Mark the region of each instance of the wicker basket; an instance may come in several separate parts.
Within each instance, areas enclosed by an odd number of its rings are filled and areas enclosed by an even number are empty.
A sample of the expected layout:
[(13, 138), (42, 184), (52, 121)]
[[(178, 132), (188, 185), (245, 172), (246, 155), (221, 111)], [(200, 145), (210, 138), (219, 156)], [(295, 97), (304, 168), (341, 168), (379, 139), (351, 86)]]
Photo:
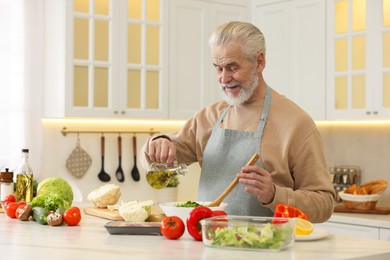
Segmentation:
[(380, 194), (362, 195), (357, 195), (345, 193), (341, 190), (338, 194), (341, 199), (342, 199), (344, 207), (347, 208), (351, 209), (370, 210), (375, 209), (378, 201), (380, 197)]

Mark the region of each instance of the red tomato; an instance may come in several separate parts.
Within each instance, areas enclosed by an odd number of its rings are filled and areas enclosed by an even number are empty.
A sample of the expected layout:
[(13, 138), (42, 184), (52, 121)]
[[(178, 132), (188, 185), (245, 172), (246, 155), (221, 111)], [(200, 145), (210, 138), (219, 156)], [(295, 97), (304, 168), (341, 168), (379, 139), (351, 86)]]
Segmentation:
[(81, 212), (79, 208), (77, 207), (70, 207), (70, 208), (66, 210), (63, 216), (63, 218), (66, 224), (70, 226), (73, 226), (78, 225), (78, 224), (81, 220)]
[(15, 202), (9, 202), (11, 203), (7, 203), (6, 208), (5, 210), (8, 217), (12, 218), (16, 218), (15, 213), (17, 209), (19, 206), (19, 204)]
[(176, 216), (170, 216), (165, 218), (161, 221), (160, 228), (162, 234), (169, 239), (173, 239), (172, 240), (180, 238), (184, 233), (185, 229), (184, 223), (181, 218), (180, 218)]
[(16, 200), (16, 197), (12, 194), (7, 195), (4, 199), (4, 202), (8, 204), (8, 203), (13, 202), (17, 201)]

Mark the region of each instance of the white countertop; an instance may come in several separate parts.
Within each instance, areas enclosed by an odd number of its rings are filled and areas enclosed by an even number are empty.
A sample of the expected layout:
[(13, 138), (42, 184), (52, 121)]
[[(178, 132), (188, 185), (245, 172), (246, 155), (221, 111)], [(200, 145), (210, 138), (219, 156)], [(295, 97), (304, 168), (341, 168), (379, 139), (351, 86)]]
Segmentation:
[(390, 229), (390, 214), (372, 214), (350, 213), (334, 213), (328, 221), (329, 222), (346, 224), (350, 224), (366, 226), (372, 227), (385, 228)]
[[(280, 252), (265, 252), (221, 249), (207, 247), (201, 242), (193, 240), (186, 231), (183, 237), (178, 240), (169, 240), (160, 236), (109, 235), (104, 226), (109, 220), (83, 214), (83, 219), (78, 226), (70, 227), (64, 224), (58, 227), (44, 226), (32, 221), (23, 222), (16, 219), (11, 219), (4, 214), (0, 212), (0, 252), (5, 253), (9, 259), (25, 259), (33, 257), (35, 259), (117, 259), (226, 259), (273, 259), (342, 259), (383, 254), (390, 256), (390, 241), (369, 240), (351, 237), (330, 235), (322, 239), (314, 241), (296, 241), (292, 247)], [(332, 218), (344, 218), (343, 214), (336, 214)], [(378, 220), (380, 224), (384, 220)]]

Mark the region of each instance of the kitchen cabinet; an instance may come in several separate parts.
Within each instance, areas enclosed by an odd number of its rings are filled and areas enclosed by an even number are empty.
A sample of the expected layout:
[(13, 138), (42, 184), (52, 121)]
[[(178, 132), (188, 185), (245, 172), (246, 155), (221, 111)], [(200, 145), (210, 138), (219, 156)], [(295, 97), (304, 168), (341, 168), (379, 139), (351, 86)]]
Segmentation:
[(185, 0), (172, 0), (170, 8), (169, 63), (169, 118), (178, 119), (185, 119), (191, 116), (205, 106), (215, 101), (220, 100), (221, 95), (215, 74), (215, 70), (212, 65), (208, 43), (209, 37), (216, 26), (232, 20), (246, 20), (246, 5), (245, 1), (221, 1), (217, 2), (207, 1)]
[(83, 1), (45, 0), (45, 26), (44, 117), (65, 117), (166, 118), (168, 113), (167, 96), (167, 27), (167, 1), (149, 0), (107, 0), (97, 1), (89, 0)]
[(326, 102), (325, 104), (326, 85), (325, 83), (326, 75), (325, 67), (326, 53), (325, 45), (326, 19), (325, 0), (310, 0), (276, 1), (255, 0), (252, 4), (252, 19), (254, 24), (259, 27), (264, 34), (266, 41), (266, 64), (264, 72), (264, 77), (269, 86), (289, 98), (301, 107), (315, 119), (325, 119)]
[(327, 33), (328, 37), (327, 42), (328, 53), (327, 58), (327, 105), (327, 114), (329, 119), (354, 118), (390, 118), (390, 0), (350, 0), (336, 1), (327, 1)]
[(380, 228), (379, 237), (380, 240), (385, 240), (390, 241), (390, 229), (382, 228)]
[(363, 218), (359, 221), (355, 216), (354, 220), (349, 222), (345, 221), (340, 221), (330, 220), (324, 223), (316, 224), (315, 225), (316, 228), (320, 228), (326, 230), (330, 233), (336, 235), (347, 235), (362, 238), (374, 239), (379, 240), (386, 240), (390, 241), (390, 229), (386, 227), (383, 227), (379, 225), (373, 225), (372, 223), (368, 223), (367, 219)]
[(345, 235), (357, 237), (362, 238), (375, 239), (379, 239), (380, 228), (375, 227), (371, 227), (359, 225), (352, 225), (348, 224), (338, 223), (324, 222), (326, 223), (319, 224), (315, 224), (315, 228), (316, 227), (326, 230), (330, 233), (336, 235)]

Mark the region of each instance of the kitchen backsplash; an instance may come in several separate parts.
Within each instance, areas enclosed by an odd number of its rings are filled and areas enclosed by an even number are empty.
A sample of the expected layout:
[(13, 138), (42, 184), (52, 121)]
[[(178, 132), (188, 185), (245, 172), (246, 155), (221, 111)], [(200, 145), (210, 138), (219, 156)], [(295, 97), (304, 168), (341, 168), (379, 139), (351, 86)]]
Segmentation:
[[(181, 127), (182, 122), (166, 123), (161, 122), (145, 124), (145, 122), (113, 121), (104, 121), (52, 120), (43, 120), (44, 136), (42, 164), (37, 175), (40, 179), (52, 176), (60, 176), (67, 179), (81, 190), (84, 202), (89, 192), (98, 187), (105, 184), (99, 180), (97, 176), (101, 169), (100, 134), (79, 134), (80, 146), (92, 157), (92, 163), (85, 175), (81, 178), (77, 178), (70, 174), (66, 167), (66, 160), (76, 146), (77, 134), (69, 134), (65, 136), (60, 132), (65, 125), (70, 130), (88, 130), (109, 131), (113, 130), (130, 131), (140, 131), (152, 129), (163, 132), (175, 131)], [(375, 179), (386, 179), (390, 182), (390, 125), (378, 125), (324, 124), (320, 122), (318, 126), (323, 137), (326, 156), (329, 167), (337, 165), (357, 165), (361, 172), (361, 183)], [(105, 171), (111, 175), (111, 182), (120, 185), (122, 192), (122, 200), (126, 201), (136, 199), (140, 200), (153, 199), (158, 201), (162, 194), (162, 190), (155, 190), (148, 185), (145, 178), (146, 169), (143, 169), (138, 161), (137, 165), (141, 174), (141, 179), (138, 183), (132, 180), (130, 172), (133, 166), (132, 139), (133, 134), (121, 134), (122, 140), (122, 165), (125, 175), (125, 180), (122, 184), (115, 178), (115, 172), (118, 166), (117, 134), (105, 134)], [(192, 165), (187, 176), (180, 178), (178, 193), (178, 200), (193, 200), (196, 196), (200, 171), (199, 165)], [(384, 193), (377, 206), (390, 206), (390, 187)], [(148, 138), (149, 134), (136, 134), (138, 151)]]

